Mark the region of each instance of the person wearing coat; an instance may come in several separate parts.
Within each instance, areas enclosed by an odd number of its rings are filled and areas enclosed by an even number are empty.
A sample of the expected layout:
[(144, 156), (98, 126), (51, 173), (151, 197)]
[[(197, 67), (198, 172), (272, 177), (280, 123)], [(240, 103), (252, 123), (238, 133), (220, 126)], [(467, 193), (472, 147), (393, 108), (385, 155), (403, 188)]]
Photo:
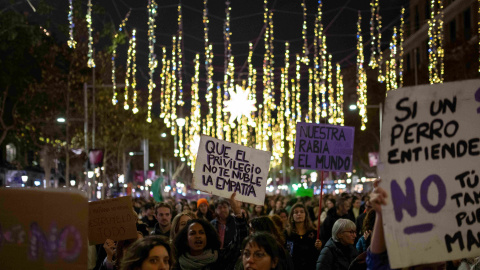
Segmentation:
[(338, 270), (348, 270), (351, 263), (356, 257), (358, 253), (354, 245), (356, 234), (356, 228), (355, 223), (347, 219), (338, 219), (334, 224), (332, 230), (332, 237), (327, 241), (318, 258), (316, 265), (317, 270), (335, 269)]

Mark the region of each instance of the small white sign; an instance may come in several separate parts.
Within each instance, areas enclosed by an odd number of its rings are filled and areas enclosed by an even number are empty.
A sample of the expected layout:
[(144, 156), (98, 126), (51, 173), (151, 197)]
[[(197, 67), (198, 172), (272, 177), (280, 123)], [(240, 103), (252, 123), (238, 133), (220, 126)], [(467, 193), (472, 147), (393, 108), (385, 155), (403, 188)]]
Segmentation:
[(263, 205), (266, 191), (266, 186), (271, 156), (270, 152), (259, 150), (203, 135), (202, 134), (199, 146), (195, 167), (193, 184), (195, 189), (203, 191), (226, 198), (230, 198), (231, 194), (235, 192), (237, 200), (258, 205)]

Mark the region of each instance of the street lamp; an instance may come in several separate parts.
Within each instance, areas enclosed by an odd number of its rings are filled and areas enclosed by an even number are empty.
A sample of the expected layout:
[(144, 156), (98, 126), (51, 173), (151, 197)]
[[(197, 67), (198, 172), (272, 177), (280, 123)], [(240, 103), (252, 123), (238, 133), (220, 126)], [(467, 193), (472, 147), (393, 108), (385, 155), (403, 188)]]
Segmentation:
[(76, 182), (76, 181), (72, 179), (71, 181), (70, 179), (70, 184), (71, 186), (75, 186)]
[(28, 180), (28, 175), (22, 175), (21, 178), (23, 183), (24, 183), (25, 185)]
[(61, 123), (65, 123), (66, 121), (66, 119), (62, 117), (58, 117), (60, 118), (57, 118), (57, 122)]

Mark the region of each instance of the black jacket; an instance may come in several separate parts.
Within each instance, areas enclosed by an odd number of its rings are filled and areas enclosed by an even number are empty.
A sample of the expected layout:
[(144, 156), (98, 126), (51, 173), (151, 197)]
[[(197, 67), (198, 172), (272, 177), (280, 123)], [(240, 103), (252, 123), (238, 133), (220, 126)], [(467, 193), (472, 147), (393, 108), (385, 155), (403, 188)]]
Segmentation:
[(316, 267), (317, 270), (327, 270), (331, 269), (340, 270), (348, 270), (351, 262), (355, 259), (358, 253), (354, 246), (352, 245), (345, 246), (338, 242), (334, 242), (332, 238), (330, 238), (321, 252), (317, 260)]

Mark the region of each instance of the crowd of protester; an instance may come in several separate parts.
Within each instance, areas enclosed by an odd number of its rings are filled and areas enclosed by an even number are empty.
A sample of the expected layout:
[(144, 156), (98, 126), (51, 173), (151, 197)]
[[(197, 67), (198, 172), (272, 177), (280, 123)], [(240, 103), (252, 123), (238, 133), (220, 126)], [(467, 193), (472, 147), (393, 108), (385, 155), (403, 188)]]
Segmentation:
[[(251, 205), (235, 200), (235, 194), (229, 199), (216, 197), (208, 198), (201, 198), (196, 201), (177, 200), (170, 198), (156, 204), (143, 198), (135, 198), (133, 203), (135, 213), (139, 218), (137, 222), (137, 238), (115, 242), (109, 239), (104, 244), (90, 247), (89, 256), (90, 269), (114, 270), (119, 269), (141, 270), (150, 269), (257, 269), (298, 269), (302, 270), (315, 269), (390, 269), (383, 231), (381, 208), (386, 204), (387, 192), (376, 184), (372, 194), (359, 194), (343, 193), (335, 195), (325, 193), (320, 209), (318, 197), (267, 196), (264, 205)], [(480, 257), (412, 267), (408, 269), (437, 269), (480, 270)]]

